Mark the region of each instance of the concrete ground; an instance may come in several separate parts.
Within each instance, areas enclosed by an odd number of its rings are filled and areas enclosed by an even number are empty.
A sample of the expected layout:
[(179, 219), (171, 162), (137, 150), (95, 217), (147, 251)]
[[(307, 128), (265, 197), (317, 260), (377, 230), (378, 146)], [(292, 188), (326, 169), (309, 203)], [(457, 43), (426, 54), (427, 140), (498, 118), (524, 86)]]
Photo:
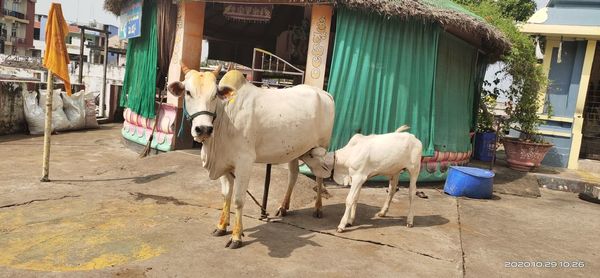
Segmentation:
[[(67, 133), (53, 136), (50, 183), (40, 183), (43, 138), (20, 135), (0, 137), (0, 233), (0, 277), (221, 277), (230, 275), (257, 277), (281, 276), (294, 277), (425, 277), (499, 277), (510, 276), (591, 277), (600, 272), (600, 220), (600, 206), (580, 200), (576, 194), (542, 189), (540, 198), (529, 198), (497, 193), (491, 201), (449, 197), (441, 192), (441, 185), (419, 184), (429, 199), (416, 198), (415, 228), (406, 228), (407, 191), (404, 186), (396, 195), (387, 218), (373, 217), (384, 201), (385, 188), (367, 187), (362, 190), (355, 226), (341, 234), (334, 232), (344, 209), (344, 202), (348, 189), (331, 185), (326, 186), (332, 197), (324, 201), (324, 218), (312, 218), (314, 195), (312, 179), (301, 176), (294, 192), (291, 213), (284, 218), (274, 218), (269, 223), (258, 220), (259, 209), (248, 197), (244, 220), (245, 229), (244, 248), (236, 250), (223, 248), (229, 237), (214, 237), (210, 235), (217, 222), (222, 200), (219, 181), (210, 181), (194, 152), (173, 152), (139, 159), (136, 153), (123, 146), (118, 125), (106, 125), (98, 130)], [(273, 215), (285, 191), (286, 169), (274, 165), (268, 211)], [(250, 189), (254, 196), (262, 196), (264, 166), (257, 165)]]

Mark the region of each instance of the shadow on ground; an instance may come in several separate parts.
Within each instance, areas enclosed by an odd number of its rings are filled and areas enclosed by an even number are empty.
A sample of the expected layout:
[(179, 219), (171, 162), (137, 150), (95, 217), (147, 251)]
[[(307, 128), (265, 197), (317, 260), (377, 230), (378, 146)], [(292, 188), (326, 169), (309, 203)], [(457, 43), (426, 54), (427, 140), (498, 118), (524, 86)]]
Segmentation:
[[(380, 207), (373, 206), (359, 203), (357, 206), (355, 225), (347, 228), (346, 232), (340, 233), (335, 232), (345, 209), (345, 204), (335, 204), (323, 206), (323, 210), (326, 214), (322, 219), (312, 218), (313, 208), (306, 208), (297, 210), (289, 211), (286, 217), (256, 226), (245, 230), (246, 235), (254, 239), (244, 241), (244, 245), (248, 245), (256, 243), (260, 243), (269, 248), (269, 256), (277, 258), (287, 258), (297, 249), (307, 246), (320, 246), (319, 244), (311, 240), (315, 233), (325, 234), (336, 237), (359, 242), (367, 242), (385, 246), (393, 246), (392, 244), (374, 241), (369, 239), (365, 239), (351, 238), (353, 233), (365, 231), (373, 229), (378, 230), (382, 228), (395, 226), (402, 227), (406, 227), (406, 216), (396, 216), (376, 217), (375, 214), (380, 211)], [(414, 225), (413, 229), (444, 225), (450, 222), (448, 219), (439, 215), (430, 215), (422, 216), (416, 215), (414, 218)], [(274, 225), (288, 225), (297, 228), (288, 230), (284, 233), (281, 233), (282, 229), (274, 230)], [(278, 240), (273, 240), (273, 233), (278, 233)]]
[(145, 184), (177, 173), (173, 171), (167, 171), (165, 172), (156, 174), (152, 174), (143, 176), (132, 177), (118, 178), (94, 179), (73, 179), (67, 180), (53, 179), (52, 182), (95, 182), (116, 181), (131, 180), (137, 184)]

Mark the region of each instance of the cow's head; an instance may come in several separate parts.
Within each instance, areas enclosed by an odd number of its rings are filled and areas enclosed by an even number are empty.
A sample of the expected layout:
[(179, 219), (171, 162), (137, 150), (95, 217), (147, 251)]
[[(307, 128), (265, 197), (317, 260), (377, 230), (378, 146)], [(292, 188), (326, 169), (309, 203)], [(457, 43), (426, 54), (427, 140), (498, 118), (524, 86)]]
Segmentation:
[(177, 97), (184, 97), (185, 106), (184, 108), (190, 117), (191, 121), (191, 134), (196, 141), (201, 142), (210, 137), (213, 131), (213, 122), (216, 116), (215, 111), (219, 96), (217, 84), (217, 77), (221, 69), (221, 65), (214, 72), (201, 72), (193, 70), (182, 64), (182, 70), (185, 75), (185, 82), (174, 82), (168, 85), (168, 89), (171, 94)]

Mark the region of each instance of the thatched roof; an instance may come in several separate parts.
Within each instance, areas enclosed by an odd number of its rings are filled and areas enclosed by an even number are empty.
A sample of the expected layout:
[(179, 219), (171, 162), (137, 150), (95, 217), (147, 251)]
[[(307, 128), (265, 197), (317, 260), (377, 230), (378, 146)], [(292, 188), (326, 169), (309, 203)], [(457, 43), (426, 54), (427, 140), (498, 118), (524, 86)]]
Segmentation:
[(350, 8), (357, 9), (374, 11), (388, 17), (411, 18), (415, 18), (439, 23), (446, 30), (474, 44), (489, 54), (491, 59), (496, 59), (510, 49), (510, 43), (503, 33), (488, 23), (482, 18), (463, 7), (449, 0), (336, 0), (336, 3)]
[[(489, 54), (491, 59), (496, 59), (510, 49), (510, 43), (500, 31), (486, 22), (485, 20), (459, 5), (449, 0), (221, 0), (208, 0), (205, 2), (219, 2), (260, 3), (321, 3), (325, 2), (332, 3), (354, 9), (366, 10), (375, 12), (387, 17), (408, 18), (414, 18), (426, 21), (439, 23), (445, 30), (465, 40), (481, 49)], [(132, 0), (105, 0), (105, 9), (118, 15), (124, 5)], [(181, 0), (173, 0), (176, 2)]]

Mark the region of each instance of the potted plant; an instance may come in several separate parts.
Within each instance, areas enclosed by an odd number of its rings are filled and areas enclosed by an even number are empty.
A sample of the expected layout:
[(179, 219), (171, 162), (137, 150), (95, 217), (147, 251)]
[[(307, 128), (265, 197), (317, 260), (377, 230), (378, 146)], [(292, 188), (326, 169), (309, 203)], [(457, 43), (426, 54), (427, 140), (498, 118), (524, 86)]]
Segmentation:
[[(502, 31), (511, 43), (511, 50), (500, 58), (503, 63), (502, 68), (496, 73), (494, 82), (496, 86), (504, 79), (510, 86), (498, 87), (483, 92), (483, 101), (487, 96), (496, 100), (506, 102), (505, 119), (502, 123), (501, 130), (513, 129), (520, 133), (519, 137), (514, 138), (506, 137), (502, 138), (508, 163), (511, 168), (524, 171), (529, 171), (539, 166), (546, 154), (553, 145), (545, 142), (538, 132), (538, 126), (542, 123), (537, 113), (544, 104), (539, 98), (539, 93), (545, 89), (547, 82), (547, 78), (538, 63), (535, 53), (535, 44), (532, 38), (520, 32), (515, 23), (527, 18), (524, 16), (516, 17), (514, 11), (520, 11), (522, 6), (518, 5), (508, 9), (501, 5), (502, 1), (468, 1), (464, 0), (459, 2), (466, 4), (486, 20)], [(503, 136), (504, 132), (500, 132), (497, 136)], [(529, 3), (533, 1), (523, 1)]]
[[(540, 92), (546, 89), (547, 79), (540, 66), (537, 65), (534, 43), (531, 38), (523, 33), (509, 35), (513, 48), (504, 60), (505, 66), (496, 76), (502, 78), (510, 78), (512, 82), (508, 88), (499, 90), (499, 94), (507, 99), (505, 108), (506, 118), (504, 129), (513, 129), (519, 133), (519, 137), (504, 137), (502, 140), (506, 154), (506, 158), (510, 168), (522, 171), (530, 171), (540, 166), (542, 160), (553, 145), (545, 141), (538, 131), (538, 126), (544, 122), (539, 117), (538, 112), (544, 104), (539, 97)], [(546, 107), (550, 115), (551, 106)]]

